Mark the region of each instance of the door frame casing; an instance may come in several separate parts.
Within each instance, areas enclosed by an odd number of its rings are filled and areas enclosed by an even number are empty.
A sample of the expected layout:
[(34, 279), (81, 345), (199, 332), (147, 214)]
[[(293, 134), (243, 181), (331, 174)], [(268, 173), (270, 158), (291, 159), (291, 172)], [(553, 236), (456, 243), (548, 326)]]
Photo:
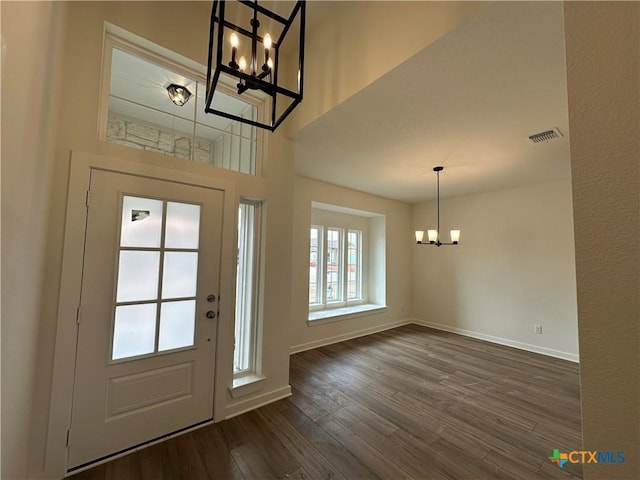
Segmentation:
[(81, 292), (84, 257), (85, 233), (88, 210), (86, 205), (92, 170), (101, 170), (221, 190), (223, 194), (222, 238), (220, 266), (220, 315), (218, 324), (215, 367), (214, 365), (214, 403), (212, 413), (215, 422), (223, 420), (224, 406), (220, 404), (225, 398), (227, 385), (231, 374), (222, 368), (227, 362), (218, 360), (233, 355), (233, 341), (229, 342), (228, 336), (233, 334), (233, 304), (234, 254), (234, 224), (238, 200), (235, 187), (232, 183), (219, 179), (128, 160), (123, 160), (81, 152), (72, 152), (71, 157), (67, 201), (55, 345), (45, 464), (47, 474), (59, 478), (67, 475), (67, 433), (71, 425), (77, 342), (77, 321), (81, 299)]

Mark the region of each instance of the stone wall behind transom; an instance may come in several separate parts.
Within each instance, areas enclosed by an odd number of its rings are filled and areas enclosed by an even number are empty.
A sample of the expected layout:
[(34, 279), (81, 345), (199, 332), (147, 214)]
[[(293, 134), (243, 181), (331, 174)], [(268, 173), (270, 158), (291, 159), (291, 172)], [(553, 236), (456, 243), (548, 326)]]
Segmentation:
[(215, 165), (214, 160), (215, 143), (204, 139), (196, 139), (192, 141), (192, 137), (184, 134), (166, 129), (156, 125), (127, 117), (115, 115), (111, 112), (108, 117), (106, 139), (110, 142), (185, 159), (192, 159), (197, 162)]

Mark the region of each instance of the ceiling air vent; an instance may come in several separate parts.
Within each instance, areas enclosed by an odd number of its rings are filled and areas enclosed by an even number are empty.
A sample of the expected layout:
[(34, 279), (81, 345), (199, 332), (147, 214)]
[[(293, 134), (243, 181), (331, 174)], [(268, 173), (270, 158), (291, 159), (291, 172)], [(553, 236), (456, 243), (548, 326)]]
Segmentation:
[(532, 143), (536, 143), (547, 142), (554, 139), (559, 138), (563, 136), (557, 128), (553, 128), (553, 129), (538, 133), (528, 136), (528, 138)]

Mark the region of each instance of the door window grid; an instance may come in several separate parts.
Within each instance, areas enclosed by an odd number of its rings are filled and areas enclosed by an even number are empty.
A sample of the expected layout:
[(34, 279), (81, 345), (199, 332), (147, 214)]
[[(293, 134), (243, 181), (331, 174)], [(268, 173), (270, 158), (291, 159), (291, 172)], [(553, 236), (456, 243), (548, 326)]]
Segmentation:
[(200, 215), (200, 205), (189, 204), (129, 196), (123, 196), (120, 243), (118, 259), (117, 284), (111, 355), (111, 361), (120, 360), (193, 346), (195, 337), (195, 318)]
[(354, 304), (359, 304), (365, 301), (363, 294), (363, 268), (362, 255), (363, 235), (362, 231), (353, 229), (346, 229), (313, 225), (310, 231), (309, 304), (311, 310), (338, 308)]

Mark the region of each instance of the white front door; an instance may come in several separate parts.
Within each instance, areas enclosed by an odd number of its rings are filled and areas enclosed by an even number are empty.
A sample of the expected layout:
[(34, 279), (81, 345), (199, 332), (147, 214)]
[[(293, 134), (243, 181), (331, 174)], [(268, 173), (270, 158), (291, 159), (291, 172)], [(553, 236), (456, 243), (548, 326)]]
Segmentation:
[(89, 195), (71, 427), (69, 437), (68, 469), (72, 470), (168, 434), (212, 419), (219, 273), (224, 192), (215, 189), (92, 169)]

